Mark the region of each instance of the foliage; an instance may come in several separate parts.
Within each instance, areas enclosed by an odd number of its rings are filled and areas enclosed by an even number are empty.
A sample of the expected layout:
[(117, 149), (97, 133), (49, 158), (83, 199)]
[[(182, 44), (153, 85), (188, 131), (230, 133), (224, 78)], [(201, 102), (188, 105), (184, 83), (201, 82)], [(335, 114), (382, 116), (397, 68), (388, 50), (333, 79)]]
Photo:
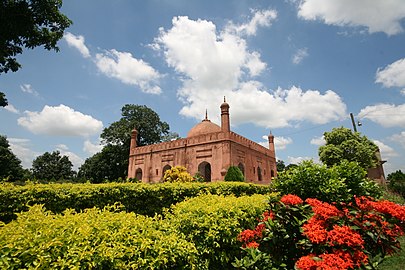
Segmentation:
[(353, 133), (349, 128), (339, 127), (341, 128), (333, 128), (332, 131), (324, 133), (326, 144), (319, 148), (319, 156), (321, 161), (328, 166), (332, 166), (338, 164), (343, 160), (358, 162), (361, 167), (366, 170), (377, 165), (377, 158), (376, 153), (378, 150), (377, 146), (365, 136), (360, 136), (362, 135), (358, 132)]
[(21, 66), (16, 59), (16, 55), (21, 54), (24, 47), (30, 49), (39, 46), (44, 46), (45, 49), (49, 50), (53, 49), (58, 51), (57, 43), (63, 36), (64, 30), (70, 26), (72, 22), (58, 10), (62, 7), (62, 0), (49, 0), (45, 1), (39, 0), (6, 0), (1, 2), (0, 7), (0, 72), (17, 71)]
[(285, 168), (285, 171), (296, 168), (298, 165), (293, 163), (288, 164)]
[(21, 162), (12, 151), (10, 147), (9, 143), (6, 137), (0, 135), (0, 180), (6, 179), (4, 180), (9, 181), (14, 181), (19, 179), (23, 177), (24, 171), (21, 165)]
[(397, 171), (391, 173), (387, 176), (387, 180), (389, 189), (399, 194), (404, 198), (405, 198), (405, 172), (404, 174), (401, 170), (397, 170)]
[(96, 207), (101, 208), (118, 202), (124, 205), (126, 211), (151, 216), (162, 213), (164, 208), (168, 208), (172, 205), (192, 197), (207, 193), (221, 195), (231, 195), (240, 196), (256, 194), (266, 194), (270, 193), (270, 187), (268, 186), (243, 183), (236, 183), (223, 182), (219, 183), (166, 183), (153, 185), (138, 183), (114, 183), (100, 184), (96, 185), (87, 183), (85, 184), (60, 183), (48, 184), (36, 184), (28, 183), (23, 186), (19, 186), (8, 183), (0, 184), (0, 221), (9, 222), (17, 217), (15, 213), (23, 211), (27, 211), (29, 205), (39, 204), (43, 204), (46, 209), (56, 213), (60, 213), (69, 208), (79, 211), (89, 208)]
[[(403, 270), (405, 263), (405, 248), (400, 248), (402, 249), (398, 253), (393, 255), (389, 257), (380, 264), (378, 268), (380, 270)], [(405, 247), (405, 237), (403, 236), (399, 239), (401, 247)]]
[(125, 179), (127, 175), (128, 165), (128, 154), (127, 156), (128, 149), (123, 150), (122, 146), (116, 145), (106, 145), (102, 150), (91, 157), (87, 158), (83, 164), (80, 167), (78, 171), (78, 179), (86, 179), (93, 183), (111, 182), (121, 178)]
[(163, 181), (172, 183), (175, 182), (192, 182), (196, 180), (188, 173), (186, 168), (182, 166), (175, 166), (167, 170), (166, 170), (163, 177)]
[(288, 194), (295, 194), (303, 199), (310, 198), (317, 198), (326, 202), (347, 202), (353, 199), (354, 195), (364, 196), (380, 197), (382, 192), (381, 188), (373, 181), (366, 178), (366, 173), (357, 163), (344, 161), (340, 164), (329, 168), (324, 165), (317, 164), (312, 161), (304, 161), (295, 168), (279, 173), (272, 183), (272, 187), (283, 195)]
[(267, 206), (267, 196), (263, 195), (241, 196), (243, 197), (210, 195), (208, 194), (195, 197), (172, 206), (169, 212), (165, 216), (168, 221), (178, 231), (185, 235), (187, 240), (195, 244), (198, 251), (198, 257), (201, 265), (200, 269), (231, 269), (231, 263), (235, 257), (240, 253), (240, 245), (236, 238), (241, 228), (253, 226), (257, 219)]
[(281, 172), (285, 170), (286, 166), (283, 160), (277, 160), (276, 162), (277, 172)]
[(50, 181), (61, 180), (72, 179), (75, 173), (72, 169), (73, 165), (67, 156), (61, 156), (60, 151), (53, 151), (52, 153), (46, 152), (42, 155), (39, 156), (33, 161), (32, 166), (33, 177), (37, 179)]
[(196, 269), (197, 251), (193, 243), (187, 241), (183, 235), (172, 229), (170, 223), (158, 217), (152, 218), (124, 212), (117, 206), (102, 210), (92, 208), (78, 214), (72, 210), (68, 210), (61, 214), (54, 215), (38, 205), (33, 207), (27, 212), (20, 214), (18, 219), (0, 228), (0, 269), (7, 269)]
[(224, 181), (231, 181), (240, 182), (244, 182), (244, 176), (242, 172), (239, 167), (235, 166), (230, 166), (228, 169), (226, 174), (224, 178)]
[(295, 269), (307, 270), (314, 269), (357, 269), (365, 265), (375, 267), (388, 255), (395, 253), (399, 248), (399, 236), (403, 235), (405, 227), (405, 206), (401, 206), (386, 200), (377, 201), (366, 197), (356, 197), (354, 202), (349, 204), (341, 203), (331, 204), (315, 199), (306, 199), (305, 203), (299, 196), (289, 194), (283, 196), (280, 201), (271, 201), (268, 209), (263, 215), (262, 219), (255, 228), (242, 231), (238, 237), (246, 251), (241, 259), (237, 259), (233, 266), (243, 269), (255, 269), (256, 264), (264, 264), (256, 259), (257, 257), (265, 259), (270, 257), (272, 264), (262, 269)]
[(7, 106), (8, 104), (8, 102), (6, 98), (4, 93), (2, 92), (0, 92), (0, 106), (3, 107)]

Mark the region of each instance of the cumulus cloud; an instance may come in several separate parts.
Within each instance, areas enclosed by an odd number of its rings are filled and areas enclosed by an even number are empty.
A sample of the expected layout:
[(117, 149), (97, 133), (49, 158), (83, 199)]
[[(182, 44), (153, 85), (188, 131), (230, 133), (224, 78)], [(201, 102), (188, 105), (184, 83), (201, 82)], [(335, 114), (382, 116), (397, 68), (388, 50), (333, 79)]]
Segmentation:
[(19, 110), (15, 108), (12, 104), (9, 103), (8, 105), (4, 107), (4, 109), (10, 112), (17, 114), (19, 114)]
[(391, 140), (395, 142), (400, 144), (404, 149), (405, 147), (405, 131), (402, 131), (402, 132), (398, 134), (394, 134), (394, 135), (390, 137)]
[[(324, 93), (314, 90), (305, 91), (297, 87), (286, 89), (279, 88), (275, 91), (269, 91), (259, 82), (251, 78), (258, 75), (265, 69), (266, 65), (260, 58), (260, 53), (248, 49), (247, 41), (235, 31), (217, 31), (215, 24), (205, 20), (192, 20), (187, 17), (175, 17), (172, 22), (173, 26), (169, 30), (161, 29), (153, 47), (163, 51), (167, 64), (178, 72), (181, 77), (183, 83), (178, 92), (178, 97), (185, 104), (179, 114), (199, 119), (203, 118), (204, 112), (207, 107), (209, 111), (217, 112), (223, 95), (231, 106), (232, 124), (252, 122), (267, 128), (284, 127), (295, 121), (307, 121), (318, 124), (322, 124), (345, 117), (346, 113), (346, 106), (338, 95), (333, 91), (329, 90)], [(217, 123), (219, 118), (211, 119)]]
[[(389, 88), (390, 87), (394, 87), (405, 88), (405, 58), (403, 58), (389, 65), (384, 68), (379, 68), (376, 73), (376, 78), (375, 82), (380, 83), (385, 87)], [(405, 89), (402, 89), (402, 91), (405, 91)]]
[(274, 10), (251, 10), (253, 14), (253, 16), (250, 21), (244, 24), (241, 24), (237, 25), (232, 22), (229, 23), (225, 30), (227, 31), (236, 32), (237, 34), (244, 35), (255, 35), (259, 26), (265, 27), (269, 27), (273, 21), (277, 18), (277, 12)]
[(35, 96), (39, 96), (39, 93), (35, 90), (33, 89), (32, 85), (28, 84), (22, 84), (21, 86), (20, 84), (20, 89), (25, 93), (31, 94)]
[(25, 116), (18, 119), (18, 124), (35, 134), (41, 134), (59, 136), (84, 136), (84, 137), (100, 133), (103, 127), (102, 122), (90, 116), (74, 110), (62, 104), (54, 107), (46, 105), (41, 112), (24, 111)]
[(309, 55), (308, 53), (308, 49), (306, 48), (300, 48), (302, 49), (298, 49), (295, 54), (294, 54), (292, 58), (292, 62), (295, 64), (297, 64), (301, 63), (303, 59), (307, 57)]
[(86, 45), (85, 44), (85, 39), (83, 36), (79, 35), (75, 35), (69, 32), (67, 32), (64, 34), (64, 38), (68, 45), (78, 50), (84, 58), (89, 58), (91, 57), (90, 52)]
[(361, 110), (358, 116), (361, 119), (366, 118), (370, 120), (379, 124), (384, 127), (400, 127), (405, 128), (405, 104), (400, 105), (386, 104), (376, 104), (378, 105), (367, 106)]
[(324, 136), (319, 136), (321, 137), (316, 137), (312, 139), (311, 138), (310, 144), (316, 145), (318, 146), (325, 145), (326, 141), (325, 142)]
[(91, 155), (93, 155), (101, 151), (104, 146), (100, 142), (97, 144), (93, 144), (90, 140), (86, 140), (84, 143), (83, 147), (83, 151)]
[(95, 62), (99, 70), (108, 77), (115, 78), (126, 84), (139, 86), (143, 92), (153, 94), (159, 94), (162, 92), (160, 87), (158, 85), (158, 81), (161, 75), (147, 63), (142, 60), (139, 60), (133, 57), (131, 53), (118, 51), (113, 49), (114, 50), (106, 51), (103, 53), (96, 54)]
[(9, 142), (11, 150), (21, 161), (22, 166), (25, 168), (29, 168), (32, 166), (32, 162), (36, 157), (40, 155), (40, 153), (33, 151), (31, 148), (32, 145), (30, 140), (29, 139), (17, 138), (7, 138)]
[(298, 164), (302, 162), (302, 161), (309, 160), (314, 160), (314, 158), (308, 157), (296, 157), (288, 156), (288, 164)]
[(274, 138), (274, 142), (276, 151), (281, 150), (282, 150), (286, 149), (287, 145), (292, 144), (293, 142), (293, 141), (290, 137), (286, 137), (278, 136)]
[(369, 33), (382, 32), (386, 33), (388, 35), (394, 35), (403, 32), (403, 28), (401, 24), (402, 19), (405, 18), (405, 6), (403, 0), (392, 0), (388, 1), (374, 0), (327, 0), (301, 0), (298, 9), (298, 17), (307, 20), (320, 20), (329, 25), (362, 27), (366, 27)]
[(383, 160), (385, 159), (389, 159), (393, 157), (397, 157), (398, 155), (398, 153), (391, 147), (378, 140), (373, 140), (374, 143), (379, 147), (381, 155)]

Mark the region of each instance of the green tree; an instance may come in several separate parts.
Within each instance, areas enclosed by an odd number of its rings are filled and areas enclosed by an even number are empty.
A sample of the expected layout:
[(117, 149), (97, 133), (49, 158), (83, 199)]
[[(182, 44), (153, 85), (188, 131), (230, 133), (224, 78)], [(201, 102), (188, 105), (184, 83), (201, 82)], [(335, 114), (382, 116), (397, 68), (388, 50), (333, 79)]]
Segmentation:
[(4, 93), (0, 92), (0, 106), (3, 107), (7, 106), (8, 104), (8, 102), (6, 98)]
[(405, 198), (405, 172), (404, 174), (401, 170), (397, 170), (397, 171), (390, 173), (387, 177), (388, 187), (393, 191), (400, 194), (401, 196)]
[(62, 0), (2, 0), (0, 4), (0, 73), (7, 72), (10, 70), (15, 72), (22, 66), (17, 62), (16, 55), (23, 53), (23, 47), (30, 49), (41, 46), (48, 50), (59, 50), (57, 43), (63, 36), (64, 30), (70, 26), (72, 22), (64, 15), (60, 11), (62, 4)]
[(286, 166), (285, 165), (284, 161), (282, 160), (277, 160), (276, 162), (277, 172), (281, 172), (284, 171)]
[(116, 181), (121, 178), (121, 179), (125, 179), (127, 177), (128, 161), (128, 155), (123, 155), (123, 151), (121, 145), (111, 145), (111, 144), (104, 147), (101, 152), (97, 153), (91, 157), (87, 158), (83, 164), (80, 167), (78, 171), (78, 178), (84, 180), (88, 180), (93, 183), (98, 183)]
[(69, 180), (74, 177), (75, 173), (72, 169), (73, 165), (67, 156), (61, 156), (60, 151), (55, 151), (51, 153), (47, 152), (46, 151), (43, 155), (39, 156), (33, 161), (32, 168), (33, 177), (39, 180), (53, 181), (58, 180)]
[(376, 154), (378, 147), (365, 136), (363, 136), (358, 132), (353, 132), (347, 128), (341, 127), (339, 128), (333, 128), (331, 132), (325, 132), (324, 136), (326, 143), (325, 145), (320, 147), (318, 152), (321, 161), (328, 166), (332, 166), (341, 162), (342, 160), (353, 161), (357, 162), (363, 169), (368, 169), (376, 166), (378, 160)]
[(224, 181), (229, 181), (244, 182), (244, 176), (242, 172), (239, 167), (235, 166), (230, 166), (228, 169), (226, 174), (224, 178)]
[(0, 180), (5, 179), (9, 181), (13, 181), (21, 179), (24, 173), (24, 171), (21, 165), (21, 161), (17, 158), (10, 148), (9, 142), (5, 136), (0, 135)]

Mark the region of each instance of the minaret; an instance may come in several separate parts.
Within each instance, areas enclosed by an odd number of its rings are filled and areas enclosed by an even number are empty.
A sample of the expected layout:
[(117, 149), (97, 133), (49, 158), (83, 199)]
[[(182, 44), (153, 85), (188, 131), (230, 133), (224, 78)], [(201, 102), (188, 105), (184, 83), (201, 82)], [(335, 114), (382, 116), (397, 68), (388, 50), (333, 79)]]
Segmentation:
[(223, 132), (230, 132), (230, 124), (229, 113), (229, 109), (230, 107), (228, 103), (226, 103), (225, 96), (224, 97), (224, 103), (222, 103), (220, 107), (221, 109), (221, 128)]
[(130, 153), (132, 153), (132, 150), (137, 147), (137, 139), (138, 131), (134, 128), (131, 132), (131, 136), (130, 149)]
[(270, 151), (275, 152), (274, 140), (274, 136), (271, 132), (270, 130), (270, 134), (268, 136), (269, 143), (269, 147)]

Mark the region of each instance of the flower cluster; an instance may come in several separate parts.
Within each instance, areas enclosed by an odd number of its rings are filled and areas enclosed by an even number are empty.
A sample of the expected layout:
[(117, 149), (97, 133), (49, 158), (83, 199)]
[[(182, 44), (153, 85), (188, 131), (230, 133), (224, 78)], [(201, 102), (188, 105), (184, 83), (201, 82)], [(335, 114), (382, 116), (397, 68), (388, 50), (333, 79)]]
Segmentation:
[(299, 197), (295, 195), (289, 194), (284, 196), (279, 200), (286, 205), (293, 205), (302, 204), (303, 202), (303, 200)]

